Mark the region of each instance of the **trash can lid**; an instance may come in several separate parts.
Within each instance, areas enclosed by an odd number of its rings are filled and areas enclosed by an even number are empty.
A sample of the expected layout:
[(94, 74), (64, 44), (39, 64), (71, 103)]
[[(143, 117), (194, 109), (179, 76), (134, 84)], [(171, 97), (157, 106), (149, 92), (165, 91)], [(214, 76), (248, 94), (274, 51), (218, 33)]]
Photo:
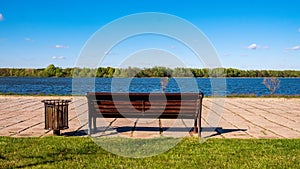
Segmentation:
[(46, 100), (45, 100), (40, 101), (44, 103), (47, 104), (62, 103), (67, 103), (71, 102), (71, 100), (67, 100), (57, 99), (48, 99)]

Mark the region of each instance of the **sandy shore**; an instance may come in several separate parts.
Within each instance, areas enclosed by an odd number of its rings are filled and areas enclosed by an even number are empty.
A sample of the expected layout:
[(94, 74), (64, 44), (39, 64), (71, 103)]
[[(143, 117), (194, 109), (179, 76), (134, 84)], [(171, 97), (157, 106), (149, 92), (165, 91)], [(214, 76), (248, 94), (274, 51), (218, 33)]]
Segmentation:
[[(227, 138), (300, 138), (300, 98), (228, 98), (224, 99), (208, 98), (204, 98), (203, 105), (203, 115), (202, 122), (203, 130), (202, 134), (204, 137)], [(86, 136), (87, 124), (87, 106), (85, 97), (59, 96), (20, 96), (11, 95), (7, 96), (0, 96), (0, 136), (25, 137), (40, 137), (52, 135), (52, 132), (44, 129), (44, 105), (40, 100), (53, 99), (68, 99), (72, 100), (69, 106), (69, 129), (60, 131), (63, 135), (70, 136), (74, 135), (79, 136)], [(99, 119), (99, 131), (96, 135), (101, 137), (116, 136), (139, 138), (148, 138), (164, 136), (189, 136), (194, 135), (188, 131), (193, 125), (193, 120), (161, 120), (161, 126), (159, 126), (159, 121), (152, 119)]]

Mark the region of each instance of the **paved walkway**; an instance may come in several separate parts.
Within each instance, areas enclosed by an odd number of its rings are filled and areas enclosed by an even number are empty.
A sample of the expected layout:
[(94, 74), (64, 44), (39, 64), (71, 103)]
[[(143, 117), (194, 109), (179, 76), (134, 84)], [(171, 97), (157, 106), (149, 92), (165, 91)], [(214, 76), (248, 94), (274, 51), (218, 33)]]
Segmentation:
[[(202, 134), (204, 137), (225, 138), (300, 138), (300, 98), (287, 99), (283, 98), (230, 98), (222, 99), (204, 98), (203, 105), (203, 116), (202, 123), (204, 128)], [(61, 131), (62, 135), (71, 136), (86, 136), (87, 122), (87, 106), (85, 97), (59, 97), (19, 96), (0, 96), (0, 136), (25, 137), (40, 137), (52, 135), (52, 131), (44, 130), (44, 106), (41, 100), (48, 99), (72, 99), (69, 108), (69, 129)], [(95, 136), (101, 137), (112, 136), (121, 136), (137, 138), (148, 138), (164, 136), (188, 136), (193, 135), (190, 130), (193, 125), (193, 120), (174, 120), (132, 119), (98, 119), (99, 129)]]

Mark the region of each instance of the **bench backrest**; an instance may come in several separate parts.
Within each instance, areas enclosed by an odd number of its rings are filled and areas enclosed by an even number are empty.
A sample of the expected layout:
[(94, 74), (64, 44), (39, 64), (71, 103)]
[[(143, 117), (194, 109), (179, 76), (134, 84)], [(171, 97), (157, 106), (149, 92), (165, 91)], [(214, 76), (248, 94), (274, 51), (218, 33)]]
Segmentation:
[(201, 93), (101, 93), (89, 92), (87, 96), (89, 107), (89, 113), (91, 113), (95, 116), (100, 116), (108, 118), (172, 118), (176, 118), (180, 117), (183, 118), (194, 119), (197, 112), (201, 109), (203, 94)]

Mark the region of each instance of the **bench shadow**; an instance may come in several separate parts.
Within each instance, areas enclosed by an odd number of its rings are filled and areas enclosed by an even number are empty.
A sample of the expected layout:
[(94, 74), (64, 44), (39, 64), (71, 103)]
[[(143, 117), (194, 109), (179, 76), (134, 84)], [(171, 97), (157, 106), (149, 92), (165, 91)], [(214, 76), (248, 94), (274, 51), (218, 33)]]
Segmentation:
[[(101, 136), (106, 136), (113, 135), (118, 133), (122, 133), (136, 131), (141, 131), (148, 132), (152, 131), (163, 132), (169, 131), (167, 132), (193, 132), (193, 127), (190, 128), (186, 127), (161, 127), (163, 128), (157, 127), (135, 127), (135, 128), (128, 126), (123, 126), (125, 127), (110, 128), (106, 128), (104, 131), (103, 127), (99, 127), (94, 131), (94, 135), (95, 133), (112, 132)], [(247, 129), (228, 129), (220, 127), (203, 127), (201, 132), (210, 133), (212, 134), (205, 136), (205, 138), (213, 137), (216, 136), (228, 133), (243, 131), (247, 131)], [(64, 136), (86, 136), (87, 134), (87, 128), (86, 130), (82, 130), (67, 132), (62, 133), (61, 135)]]
[(229, 133), (243, 131), (247, 131), (247, 129), (236, 129), (238, 128), (232, 129), (225, 129), (221, 127), (203, 127), (202, 130), (202, 132), (214, 132), (210, 135), (205, 136), (205, 138), (208, 138), (224, 134)]
[[(157, 127), (136, 127), (135, 126), (134, 131), (163, 131), (182, 132), (191, 132), (193, 131), (193, 127), (190, 128), (186, 127), (165, 127), (161, 128)], [(202, 130), (202, 132), (217, 132), (218, 134), (222, 134), (234, 132), (243, 131), (247, 131), (247, 129), (224, 129), (221, 127), (203, 127)], [(133, 130), (133, 127), (119, 127), (115, 130), (117, 130), (117, 132), (128, 132)]]
[(179, 127), (161, 127), (163, 128), (157, 127), (138, 127), (132, 128), (134, 127), (118, 127), (116, 130), (116, 131), (121, 133), (122, 132), (128, 132), (133, 130), (136, 131), (146, 131), (144, 132), (151, 131), (159, 131), (166, 132), (164, 131), (180, 132), (189, 132), (193, 130), (193, 128)]

